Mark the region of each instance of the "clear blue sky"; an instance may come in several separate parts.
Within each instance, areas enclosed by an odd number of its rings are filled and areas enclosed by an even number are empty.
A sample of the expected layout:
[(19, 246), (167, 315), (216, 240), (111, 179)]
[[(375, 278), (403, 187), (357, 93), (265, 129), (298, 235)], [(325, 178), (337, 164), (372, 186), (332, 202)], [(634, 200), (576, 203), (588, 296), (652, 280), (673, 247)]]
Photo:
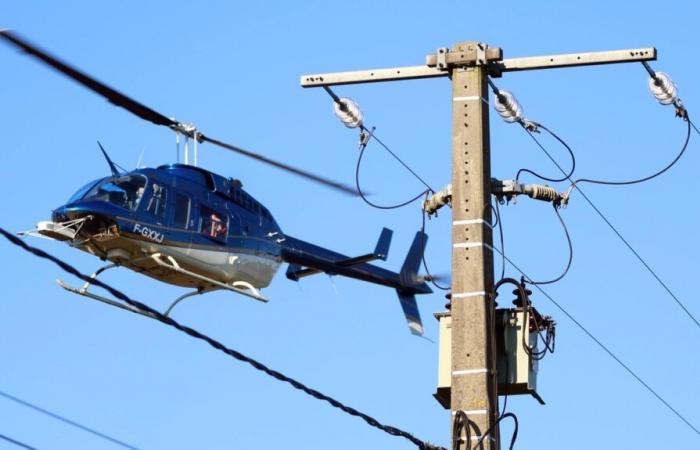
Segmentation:
[[(648, 2), (318, 2), (42, 2), (3, 2), (1, 26), (11, 28), (166, 115), (193, 122), (209, 135), (351, 184), (358, 137), (334, 119), (329, 99), (322, 91), (301, 89), (298, 76), (307, 73), (422, 64), (426, 54), (461, 41), (478, 40), (502, 47), (507, 57), (651, 46), (660, 50), (655, 68), (671, 73), (691, 114), (700, 114), (696, 43), (698, 7), (693, 1)], [(54, 282), (60, 270), (0, 242), (3, 293), (0, 300), (0, 388), (145, 449), (414, 448), (408, 441), (386, 435), (163, 325), (65, 293)], [(319, 276), (295, 285), (280, 273), (266, 293), (272, 300), (266, 305), (222, 292), (194, 299), (174, 310), (176, 318), (267, 364), (386, 422), (447, 446), (450, 415), (432, 398), (437, 378), (437, 345), (409, 336), (393, 291), (351, 280)], [(119, 164), (132, 168), (145, 147), (144, 163), (153, 166), (174, 160), (174, 136), (169, 130), (143, 122), (4, 45), (0, 47), (0, 122), (3, 128), (0, 179), (4, 202), (0, 225), (14, 231), (32, 228), (85, 182), (108, 173), (94, 141), (100, 138)], [(547, 290), (692, 422), (700, 426), (698, 330), (577, 195), (564, 213), (576, 251), (570, 275)], [(519, 449), (656, 448), (700, 448), (700, 438), (652, 397), (537, 292), (535, 306), (559, 320), (557, 352), (540, 364), (539, 388), (547, 407), (527, 397), (509, 399), (509, 407), (520, 419)], [(671, 160), (683, 142), (684, 125), (649, 95), (641, 64), (509, 74), (496, 82), (515, 93), (529, 117), (557, 131), (577, 151), (579, 176), (621, 179), (647, 174)], [(387, 213), (227, 152), (204, 146), (200, 163), (213, 171), (242, 179), (245, 187), (271, 210), (286, 233), (350, 254), (372, 249), (382, 225), (396, 230), (387, 267), (397, 269), (421, 220), (417, 206)], [(700, 315), (696, 291), (699, 213), (695, 194), (700, 141), (695, 134), (688, 153), (670, 173), (644, 185), (620, 188), (586, 187), (586, 191), (696, 315)], [(450, 85), (446, 79), (337, 88), (360, 103), (369, 125), (437, 189), (450, 181)], [(566, 246), (558, 223), (549, 206), (525, 200), (503, 209), (507, 253), (535, 278), (556, 275), (566, 261)], [(42, 449), (111, 449), (117, 447), (0, 398), (0, 432)], [(493, 176), (510, 179), (521, 166), (556, 175), (556, 171), (518, 126), (505, 124), (492, 112)], [(419, 192), (422, 187), (374, 145), (365, 159), (363, 179), (377, 201), (394, 202)], [(156, 308), (163, 308), (182, 291), (123, 270), (104, 279)], [(450, 270), (449, 215), (430, 222), (427, 259), (436, 273)], [(101, 261), (55, 242), (33, 242), (90, 273)], [(444, 307), (441, 294), (419, 298), (428, 338), (437, 340), (437, 323), (431, 315)], [(564, 151), (543, 137), (556, 156), (566, 162)]]

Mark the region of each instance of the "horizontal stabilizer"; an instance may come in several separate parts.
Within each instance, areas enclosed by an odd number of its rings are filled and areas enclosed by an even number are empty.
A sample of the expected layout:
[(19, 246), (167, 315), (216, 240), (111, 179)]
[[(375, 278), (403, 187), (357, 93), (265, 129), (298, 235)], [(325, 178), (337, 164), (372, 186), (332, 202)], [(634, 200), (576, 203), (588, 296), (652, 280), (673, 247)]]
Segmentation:
[(393, 231), (387, 228), (383, 228), (373, 253), (363, 255), (334, 261), (330, 265), (329, 270), (322, 270), (315, 268), (305, 268), (296, 264), (290, 264), (286, 273), (287, 278), (294, 281), (299, 281), (301, 278), (325, 272), (333, 274), (332, 265), (347, 267), (378, 260), (386, 261), (391, 242)]

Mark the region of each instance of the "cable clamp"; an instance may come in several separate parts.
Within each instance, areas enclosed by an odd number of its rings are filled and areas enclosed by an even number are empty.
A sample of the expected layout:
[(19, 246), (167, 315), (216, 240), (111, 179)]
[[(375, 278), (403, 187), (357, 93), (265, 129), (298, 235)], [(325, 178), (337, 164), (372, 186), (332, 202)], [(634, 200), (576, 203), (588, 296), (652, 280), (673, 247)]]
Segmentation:
[(530, 132), (539, 133), (540, 133), (540, 131), (538, 125), (534, 122), (524, 118), (520, 120), (520, 124), (524, 127), (523, 128)]
[(433, 194), (425, 199), (422, 204), (422, 210), (430, 216), (437, 215), (437, 211), (441, 208), (446, 205), (451, 205), (452, 197), (452, 184), (448, 184), (444, 189)]
[(558, 207), (567, 203), (568, 199), (567, 194), (558, 192), (555, 188), (546, 185), (530, 184), (526, 185), (520, 184), (518, 180), (500, 180), (493, 178), (491, 180), (491, 190), (501, 204), (511, 202), (516, 203), (517, 196), (524, 194), (533, 199), (549, 202)]
[(359, 136), (359, 143), (358, 150), (362, 151), (368, 144), (372, 137), (376, 128), (377, 127), (372, 127), (369, 131), (364, 127), (362, 127)]

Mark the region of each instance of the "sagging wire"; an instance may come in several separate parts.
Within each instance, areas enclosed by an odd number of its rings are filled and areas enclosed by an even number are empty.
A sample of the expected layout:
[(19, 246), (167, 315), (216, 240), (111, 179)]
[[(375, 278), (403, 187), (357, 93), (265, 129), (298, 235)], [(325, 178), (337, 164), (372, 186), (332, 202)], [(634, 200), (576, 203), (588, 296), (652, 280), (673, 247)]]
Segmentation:
[[(334, 104), (334, 113), (345, 126), (349, 128), (360, 128), (360, 135), (359, 154), (356, 166), (355, 176), (356, 186), (358, 193), (364, 202), (374, 208), (387, 210), (400, 208), (414, 202), (428, 193), (434, 193), (434, 189), (380, 139), (375, 134), (375, 127), (369, 129), (364, 125), (362, 112), (357, 104), (349, 98), (339, 97), (332, 89), (327, 86), (323, 86), (324, 89), (333, 100)], [(373, 139), (419, 181), (419, 182), (425, 186), (426, 190), (406, 201), (393, 205), (380, 205), (370, 201), (362, 190), (360, 184), (359, 177), (361, 162), (368, 143)]]
[[(627, 248), (689, 318), (693, 322), (696, 327), (700, 328), (700, 322), (687, 307), (661, 278), (649, 264), (612, 223), (606, 216), (573, 180), (571, 178), (567, 179), (572, 183), (572, 188), (577, 191)], [(677, 97), (677, 89), (673, 104), (676, 108), (676, 116), (680, 117), (688, 122), (689, 126), (694, 128), (699, 135), (700, 133), (691, 120), (687, 111), (682, 105), (680, 101)], [(654, 177), (670, 169), (680, 158), (687, 147), (689, 139), (689, 132), (686, 137), (686, 141), (681, 151), (671, 164), (655, 174)], [(567, 173), (555, 159), (547, 152), (545, 153), (551, 161), (563, 174)], [(653, 79), (656, 74), (647, 63), (643, 62), (644, 67)], [(657, 97), (660, 103), (664, 104), (661, 100)]]
[(360, 169), (361, 163), (366, 147), (366, 143), (360, 143), (360, 151), (356, 166), (355, 176), (356, 188), (358, 193), (363, 201), (372, 207), (384, 210), (388, 210), (401, 208), (410, 204), (432, 192), (432, 188), (429, 188), (408, 200), (394, 205), (379, 205), (369, 200), (361, 188), (360, 183)]
[(696, 132), (700, 133), (691, 121), (687, 110), (678, 96), (678, 89), (668, 74), (661, 72), (655, 72), (646, 61), (642, 61), (642, 65), (649, 75), (648, 87), (651, 93), (661, 105), (673, 105), (675, 108), (675, 115), (688, 123), (685, 141), (680, 151), (672, 161), (661, 169), (650, 175), (636, 179), (620, 181), (613, 181), (584, 178), (573, 181), (565, 197), (566, 202), (570, 194), (577, 185), (583, 183), (587, 183), (612, 186), (622, 186), (642, 183), (655, 178), (663, 174), (669, 170), (678, 162), (685, 152), (688, 146), (691, 134), (691, 128), (695, 128)]
[(260, 362), (226, 346), (222, 343), (194, 329), (182, 324), (139, 301), (132, 299), (120, 291), (100, 280), (82, 273), (66, 262), (42, 250), (27, 244), (12, 234), (0, 227), (0, 234), (12, 244), (37, 257), (51, 261), (65, 271), (84, 281), (104, 289), (117, 298), (142, 314), (171, 327), (192, 337), (205, 342), (214, 348), (237, 360), (245, 363), (273, 378), (286, 383), (312, 397), (325, 402), (349, 415), (360, 418), (369, 425), (393, 436), (405, 438), (422, 450), (447, 450), (442, 447), (436, 446), (419, 439), (410, 433), (395, 427), (382, 424), (374, 418), (314, 389), (308, 387), (302, 383), (275, 370), (268, 367)]
[(550, 159), (554, 159), (535, 137), (533, 133), (538, 133), (543, 129), (565, 147), (571, 158), (571, 168), (568, 173), (562, 178), (550, 178), (526, 168), (519, 169), (516, 176), (517, 181), (522, 173), (528, 173), (540, 179), (551, 182), (563, 182), (573, 175), (576, 167), (576, 159), (573, 151), (568, 144), (555, 133), (540, 123), (526, 119), (523, 115), (523, 109), (515, 97), (509, 91), (501, 90), (497, 87), (490, 77), (486, 78), (496, 98), (494, 108), (501, 117), (508, 123), (518, 123), (531, 137), (536, 143), (547, 155)]
[(672, 161), (667, 165), (653, 174), (638, 179), (619, 181), (612, 181), (583, 178), (573, 181), (566, 194), (564, 201), (568, 201), (571, 193), (577, 186), (578, 184), (585, 183), (612, 186), (622, 186), (642, 183), (655, 178), (663, 174), (669, 170), (678, 162), (685, 152), (688, 146), (690, 140), (692, 124), (686, 111), (682, 119), (688, 123), (685, 141), (680, 151)]
[[(436, 277), (432, 275), (428, 267), (425, 256), (425, 243), (424, 241), (421, 247), (424, 249), (422, 255), (422, 262), (426, 275), (424, 279), (428, 281), (439, 290), (448, 291), (452, 288), (449, 286), (444, 286), (438, 283)], [(421, 234), (423, 240), (425, 235), (426, 221), (426, 212), (423, 210), (421, 210), (422, 215)]]
[(538, 173), (526, 168), (519, 169), (516, 175), (516, 180), (519, 180), (521, 173), (528, 173), (543, 180), (551, 182), (561, 182), (565, 181), (571, 177), (575, 171), (576, 165), (576, 160), (574, 152), (566, 142), (551, 130), (538, 122), (531, 121), (527, 122), (536, 128), (531, 128), (527, 126), (523, 125), (523, 127), (534, 141), (550, 159), (554, 159), (534, 135), (540, 129), (544, 130), (562, 144), (567, 150), (571, 158), (571, 167), (568, 173), (567, 172), (563, 178), (552, 178), (546, 177)]
[(530, 279), (526, 279), (526, 283), (534, 285), (544, 285), (556, 283), (565, 277), (569, 271), (571, 267), (573, 258), (573, 247), (571, 238), (569, 233), (568, 228), (559, 211), (559, 206), (554, 203), (553, 208), (555, 213), (563, 229), (566, 239), (569, 251), (569, 255), (568, 260), (566, 266), (564, 270), (560, 275), (553, 279), (544, 281), (535, 281)]

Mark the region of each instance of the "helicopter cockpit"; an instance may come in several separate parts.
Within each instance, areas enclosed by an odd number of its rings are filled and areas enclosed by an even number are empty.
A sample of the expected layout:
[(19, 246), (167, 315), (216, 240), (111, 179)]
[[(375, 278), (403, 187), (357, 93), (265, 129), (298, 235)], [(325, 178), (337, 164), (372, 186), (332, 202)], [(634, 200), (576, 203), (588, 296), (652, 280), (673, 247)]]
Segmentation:
[(94, 185), (81, 197), (78, 195), (85, 191), (85, 188), (80, 190), (70, 200), (98, 200), (107, 202), (132, 211), (136, 210), (144, 192), (147, 180), (145, 176), (136, 174), (123, 175), (125, 176), (105, 178)]

